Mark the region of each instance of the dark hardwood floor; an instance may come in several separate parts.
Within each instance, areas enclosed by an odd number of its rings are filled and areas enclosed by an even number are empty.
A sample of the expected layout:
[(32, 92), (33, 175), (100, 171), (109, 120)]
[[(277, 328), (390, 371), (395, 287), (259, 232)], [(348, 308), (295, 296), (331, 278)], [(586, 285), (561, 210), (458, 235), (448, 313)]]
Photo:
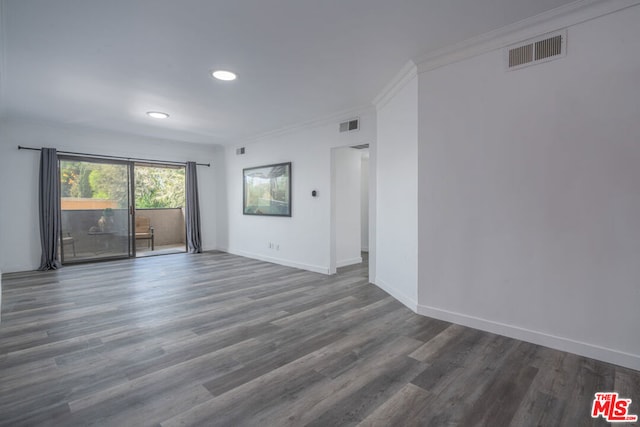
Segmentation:
[(216, 252), (194, 255), (187, 254), (66, 267), (59, 271), (10, 274), (4, 275), (0, 343), (0, 426), (39, 425), (71, 426), (92, 425), (133, 426), (157, 425), (256, 426), (448, 426), (609, 425), (603, 420), (589, 417), (594, 392), (615, 390), (632, 401), (632, 413), (640, 413), (640, 372), (413, 314), (383, 291), (366, 282), (366, 264), (344, 268), (331, 277)]

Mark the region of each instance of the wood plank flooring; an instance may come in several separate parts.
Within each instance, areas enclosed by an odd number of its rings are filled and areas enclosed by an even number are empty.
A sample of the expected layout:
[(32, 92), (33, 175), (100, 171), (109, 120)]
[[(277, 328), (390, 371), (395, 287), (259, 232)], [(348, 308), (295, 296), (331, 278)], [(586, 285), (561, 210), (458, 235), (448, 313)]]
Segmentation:
[(0, 426), (43, 425), (68, 426), (177, 426), (194, 425), (217, 426), (557, 426), (609, 425), (603, 420), (589, 417), (594, 392), (617, 390), (623, 397), (632, 398), (632, 413), (640, 414), (640, 372), (417, 315), (368, 282), (366, 264), (344, 268), (331, 277), (216, 252), (209, 252), (65, 267), (60, 271), (10, 274), (4, 276), (0, 338)]

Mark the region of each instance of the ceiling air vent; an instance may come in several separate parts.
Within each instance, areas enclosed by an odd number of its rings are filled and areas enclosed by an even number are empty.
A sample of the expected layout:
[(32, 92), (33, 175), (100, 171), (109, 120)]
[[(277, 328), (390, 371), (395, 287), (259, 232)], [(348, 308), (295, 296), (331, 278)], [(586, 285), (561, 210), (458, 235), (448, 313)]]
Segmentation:
[(363, 144), (351, 146), (350, 148), (357, 149), (367, 149), (369, 148), (369, 144), (367, 143), (368, 144)]
[(360, 119), (356, 118), (340, 123), (339, 128), (339, 132), (348, 132), (355, 131), (359, 130), (359, 120)]
[(566, 56), (566, 38), (567, 32), (565, 30), (558, 32), (538, 37), (506, 48), (505, 63), (507, 70), (512, 70), (539, 63), (545, 62), (562, 57)]

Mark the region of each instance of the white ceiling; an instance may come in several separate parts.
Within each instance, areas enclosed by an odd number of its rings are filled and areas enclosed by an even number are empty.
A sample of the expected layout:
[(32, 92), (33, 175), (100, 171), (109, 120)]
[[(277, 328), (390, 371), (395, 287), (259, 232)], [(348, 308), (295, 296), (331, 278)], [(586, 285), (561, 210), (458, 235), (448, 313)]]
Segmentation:
[[(410, 59), (566, 4), (572, 0), (127, 0), (0, 0), (3, 42), (0, 110), (3, 116), (34, 119), (198, 143), (232, 143), (279, 128), (314, 120), (368, 104)], [(232, 83), (217, 82), (207, 74), (215, 67), (237, 71), (239, 79)], [(152, 120), (144, 114), (151, 110), (168, 112), (172, 117), (164, 121)]]

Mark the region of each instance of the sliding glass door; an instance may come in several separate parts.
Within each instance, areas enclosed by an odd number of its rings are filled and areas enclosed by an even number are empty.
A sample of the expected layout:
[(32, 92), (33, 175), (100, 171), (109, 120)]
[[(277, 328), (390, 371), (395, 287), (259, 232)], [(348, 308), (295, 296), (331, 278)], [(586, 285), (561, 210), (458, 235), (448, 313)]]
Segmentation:
[(102, 260), (186, 252), (186, 239), (184, 209), (185, 203), (185, 166), (137, 163), (130, 161), (117, 161), (71, 156), (59, 156), (61, 224), (60, 249), (62, 264)]
[(133, 166), (130, 162), (106, 161), (94, 159), (60, 156), (61, 216), (61, 226), (60, 251), (63, 264), (104, 259), (126, 258), (133, 255), (132, 238), (132, 215), (133, 211), (132, 190), (132, 172)]

